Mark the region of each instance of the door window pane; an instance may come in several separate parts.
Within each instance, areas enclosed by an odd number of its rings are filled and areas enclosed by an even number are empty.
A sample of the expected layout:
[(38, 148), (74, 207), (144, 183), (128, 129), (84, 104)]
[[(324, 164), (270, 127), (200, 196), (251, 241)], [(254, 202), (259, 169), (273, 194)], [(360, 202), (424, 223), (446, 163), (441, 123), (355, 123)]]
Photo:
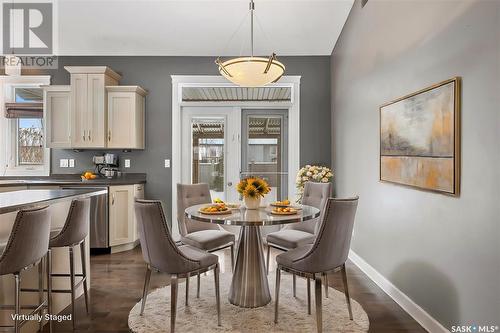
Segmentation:
[(219, 198), (225, 201), (224, 188), (224, 148), (225, 143), (224, 136), (224, 119), (202, 119), (198, 118), (191, 121), (192, 129), (192, 183), (208, 183), (211, 192), (212, 198)]
[(287, 178), (284, 172), (283, 164), (287, 161), (283, 161), (283, 119), (281, 116), (249, 115), (245, 124), (247, 137), (243, 143), (246, 150), (246, 161), (244, 161), (242, 177), (251, 175), (260, 177), (266, 180), (271, 187), (271, 192), (267, 199), (272, 200), (283, 199), (287, 196), (285, 183)]

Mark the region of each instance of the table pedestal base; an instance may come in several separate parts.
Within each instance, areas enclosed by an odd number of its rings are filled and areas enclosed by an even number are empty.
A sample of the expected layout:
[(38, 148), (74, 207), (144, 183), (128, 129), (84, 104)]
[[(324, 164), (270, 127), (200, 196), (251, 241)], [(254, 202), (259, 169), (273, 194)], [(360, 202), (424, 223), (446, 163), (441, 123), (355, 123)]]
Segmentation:
[(229, 293), (229, 302), (240, 307), (251, 308), (267, 305), (271, 300), (262, 248), (262, 240), (259, 226), (242, 226), (240, 232), (239, 241), (236, 264)]

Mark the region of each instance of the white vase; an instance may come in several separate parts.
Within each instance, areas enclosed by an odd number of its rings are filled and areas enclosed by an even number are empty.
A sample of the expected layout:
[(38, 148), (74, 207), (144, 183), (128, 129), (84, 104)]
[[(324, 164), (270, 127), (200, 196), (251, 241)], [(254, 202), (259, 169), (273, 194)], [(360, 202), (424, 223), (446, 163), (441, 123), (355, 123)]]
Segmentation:
[(247, 197), (244, 198), (244, 202), (247, 209), (251, 210), (255, 210), (259, 208), (261, 202), (261, 198), (260, 196), (255, 198)]

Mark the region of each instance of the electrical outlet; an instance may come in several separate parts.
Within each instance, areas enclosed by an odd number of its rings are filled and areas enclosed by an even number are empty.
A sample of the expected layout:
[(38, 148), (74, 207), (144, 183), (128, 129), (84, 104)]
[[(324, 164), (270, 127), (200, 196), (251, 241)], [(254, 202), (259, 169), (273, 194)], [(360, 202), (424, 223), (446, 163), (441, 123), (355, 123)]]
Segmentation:
[(164, 167), (166, 168), (170, 168), (170, 159), (165, 159), (164, 163)]
[(73, 159), (69, 159), (69, 166), (70, 168), (74, 168), (75, 166), (75, 160)]
[(130, 159), (125, 159), (124, 162), (124, 167), (126, 168), (130, 168)]
[(67, 168), (69, 163), (68, 160), (69, 159), (60, 159), (60, 167), (63, 168)]

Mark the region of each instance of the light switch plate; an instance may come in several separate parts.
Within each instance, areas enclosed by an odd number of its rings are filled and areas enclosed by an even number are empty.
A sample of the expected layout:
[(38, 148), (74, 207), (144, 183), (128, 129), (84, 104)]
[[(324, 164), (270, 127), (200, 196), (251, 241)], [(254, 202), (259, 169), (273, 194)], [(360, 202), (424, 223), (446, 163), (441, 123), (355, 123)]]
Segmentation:
[(70, 168), (74, 168), (75, 166), (75, 160), (73, 159), (69, 159), (69, 166)]
[(68, 160), (69, 159), (60, 159), (60, 167), (63, 168), (67, 168), (69, 163)]
[(130, 168), (130, 159), (125, 159), (124, 162), (124, 167), (126, 168)]
[(164, 167), (166, 168), (170, 168), (170, 159), (165, 159), (164, 163)]

